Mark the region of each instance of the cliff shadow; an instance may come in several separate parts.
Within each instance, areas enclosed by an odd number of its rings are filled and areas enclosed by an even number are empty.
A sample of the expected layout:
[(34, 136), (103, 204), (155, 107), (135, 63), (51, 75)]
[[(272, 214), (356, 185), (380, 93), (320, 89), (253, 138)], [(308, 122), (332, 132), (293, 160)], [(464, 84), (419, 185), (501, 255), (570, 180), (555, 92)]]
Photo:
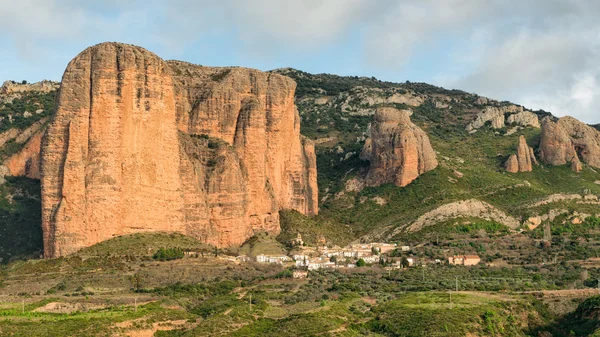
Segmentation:
[(5, 264), (14, 260), (30, 258), (39, 258), (43, 250), (43, 244), (41, 224), (41, 192), (40, 181), (24, 177), (7, 177), (4, 184), (0, 186), (0, 263)]

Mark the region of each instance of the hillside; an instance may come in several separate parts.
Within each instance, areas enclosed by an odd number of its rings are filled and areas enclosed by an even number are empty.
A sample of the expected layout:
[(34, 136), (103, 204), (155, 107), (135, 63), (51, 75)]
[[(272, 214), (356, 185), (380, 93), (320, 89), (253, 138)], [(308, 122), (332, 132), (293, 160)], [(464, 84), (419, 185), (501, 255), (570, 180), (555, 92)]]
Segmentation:
[[(276, 72), (292, 77), (298, 84), (296, 100), (301, 117), (302, 133), (316, 142), (320, 204), (320, 215), (312, 220), (323, 224), (322, 229), (324, 235), (335, 232), (332, 228), (344, 228), (348, 234), (343, 237), (331, 236), (341, 244), (353, 239), (396, 240), (419, 240), (412, 231), (417, 228), (458, 221), (503, 221), (488, 217), (492, 212), (487, 211), (475, 214), (476, 220), (471, 213), (450, 212), (444, 217), (444, 211), (461, 206), (455, 203), (474, 199), (491, 205), (495, 210), (522, 223), (530, 217), (548, 218), (547, 213), (563, 213), (564, 216), (545, 221), (557, 226), (579, 214), (600, 214), (596, 196), (600, 193), (600, 174), (593, 167), (585, 165), (580, 173), (572, 172), (569, 166), (534, 165), (532, 172), (514, 174), (506, 172), (504, 165), (510, 155), (515, 153), (519, 137), (523, 135), (538, 157), (540, 138), (539, 120), (552, 114), (544, 111), (532, 111), (509, 102), (502, 102), (457, 90), (448, 90), (422, 83), (396, 83), (382, 82), (372, 78), (344, 77), (326, 74), (314, 75), (292, 69), (281, 69)], [(370, 163), (358, 157), (368, 136), (375, 110), (382, 105), (413, 110), (412, 121), (427, 132), (440, 164), (436, 169), (422, 175), (408, 186), (401, 188), (390, 185), (364, 187), (360, 184)], [(492, 128), (488, 122), (474, 122), (490, 111), (501, 111), (502, 125)], [(424, 219), (423, 226), (412, 226), (418, 218), (445, 205), (437, 216)]]
[[(0, 100), (13, 100), (2, 107), (9, 119), (0, 121), (0, 129), (11, 139), (2, 147), (7, 174), (9, 161), (16, 177), (8, 175), (0, 188), (0, 297), (0, 335), (23, 336), (179, 336), (537, 336), (589, 335), (598, 332), (597, 298), (589, 299), (600, 277), (600, 219), (599, 215), (600, 175), (596, 168), (581, 162), (581, 172), (574, 172), (571, 165), (533, 164), (531, 172), (509, 173), (504, 166), (510, 155), (524, 156), (519, 140), (522, 135), (538, 160), (542, 132), (538, 121), (552, 115), (456, 90), (448, 90), (422, 83), (392, 83), (366, 78), (314, 75), (290, 69), (276, 70), (298, 82), (295, 99), (301, 121), (301, 134), (315, 142), (319, 191), (319, 215), (307, 216), (292, 210), (280, 211), (281, 232), (277, 237), (261, 232), (247, 239), (239, 248), (219, 249), (192, 237), (173, 233), (142, 233), (113, 237), (69, 255), (53, 259), (38, 259), (42, 251), (40, 184), (36, 169), (35, 135), (42, 134), (53, 111), (55, 88), (35, 83), (0, 93)], [(257, 263), (245, 258), (263, 254), (284, 255), (299, 232), (307, 245), (316, 245), (324, 236), (329, 246), (357, 241), (381, 240), (410, 245), (409, 251), (401, 253), (425, 264), (394, 271), (374, 262), (371, 266), (309, 271), (307, 279), (293, 279), (294, 264)], [(437, 163), (402, 187), (392, 183), (375, 186), (366, 180), (373, 163), (361, 155), (375, 128), (383, 138), (428, 137)], [(217, 172), (215, 153), (233, 150), (214, 136), (204, 134), (178, 135), (184, 147), (207, 157), (194, 157), (196, 168), (207, 166)], [(483, 262), (473, 267), (447, 265), (438, 261), (454, 254), (478, 254)], [(237, 75), (215, 70), (213, 81), (241, 80)], [(175, 69), (207, 71), (170, 60)], [(407, 128), (381, 127), (380, 122), (407, 124)], [(44, 105), (39, 117), (24, 113)], [(230, 178), (217, 180), (226, 185)]]
[(54, 102), (57, 89), (59, 84), (55, 82), (45, 81), (30, 84), (7, 81), (0, 88), (0, 160), (2, 164), (0, 168), (0, 229), (0, 259), (2, 263), (21, 258), (38, 258), (43, 251), (42, 243), (39, 168), (39, 143), (50, 117), (54, 112)]

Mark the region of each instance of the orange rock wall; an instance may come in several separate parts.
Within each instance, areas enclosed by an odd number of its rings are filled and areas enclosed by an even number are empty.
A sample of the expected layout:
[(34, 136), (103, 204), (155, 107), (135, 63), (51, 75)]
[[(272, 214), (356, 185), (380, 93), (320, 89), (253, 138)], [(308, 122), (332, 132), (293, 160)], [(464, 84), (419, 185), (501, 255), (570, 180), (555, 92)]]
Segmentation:
[(143, 231), (167, 231), (184, 233), (221, 247), (241, 244), (257, 230), (279, 233), (278, 211), (283, 208), (295, 209), (306, 214), (317, 214), (316, 161), (311, 142), (301, 140), (298, 114), (294, 104), (295, 83), (286, 77), (243, 68), (208, 68), (175, 61), (166, 62), (140, 47), (113, 43), (105, 43), (87, 49), (74, 59), (66, 69), (57, 103), (57, 113), (50, 125), (42, 146), (42, 198), (45, 257), (65, 255), (114, 236)]

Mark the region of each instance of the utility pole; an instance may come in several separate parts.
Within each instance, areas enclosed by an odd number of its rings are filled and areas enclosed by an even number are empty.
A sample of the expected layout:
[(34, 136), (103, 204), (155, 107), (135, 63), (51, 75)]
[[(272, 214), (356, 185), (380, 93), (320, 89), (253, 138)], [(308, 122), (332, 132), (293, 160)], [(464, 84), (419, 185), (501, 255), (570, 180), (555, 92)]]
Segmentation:
[(22, 311), (23, 315), (25, 311), (24, 309), (25, 305), (24, 304), (24, 299), (22, 302)]
[(455, 277), (456, 283), (456, 292), (458, 292), (458, 281), (457, 277)]
[(425, 282), (424, 267), (422, 267), (422, 276), (423, 282)]
[(249, 299), (249, 306), (251, 312), (252, 310), (252, 294), (250, 294)]

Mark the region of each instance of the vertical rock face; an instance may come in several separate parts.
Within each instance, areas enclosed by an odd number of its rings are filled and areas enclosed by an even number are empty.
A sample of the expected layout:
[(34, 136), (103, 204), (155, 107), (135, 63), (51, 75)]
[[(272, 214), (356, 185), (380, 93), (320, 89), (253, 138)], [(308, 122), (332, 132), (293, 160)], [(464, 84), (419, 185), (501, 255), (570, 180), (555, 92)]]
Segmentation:
[(542, 122), (542, 129), (540, 143), (540, 159), (544, 162), (553, 165), (562, 165), (579, 161), (579, 156), (584, 163), (593, 167), (600, 168), (600, 131), (577, 120), (571, 117), (564, 117), (554, 121), (550, 118), (545, 118)]
[(526, 140), (524, 136), (520, 136), (519, 139), (517, 149), (517, 153), (510, 156), (505, 165), (506, 170), (511, 173), (524, 172), (531, 172), (532, 168), (533, 160), (535, 160), (532, 149), (528, 146)]
[(284, 208), (295, 209), (306, 214), (317, 214), (316, 163), (313, 144), (300, 138), (298, 116), (293, 99), (295, 83), (288, 78), (249, 69), (201, 67), (182, 62), (166, 62), (142, 48), (114, 43), (106, 43), (86, 49), (67, 66), (57, 101), (57, 113), (48, 130), (42, 149), (42, 192), (45, 257), (61, 256), (114, 236), (143, 231), (169, 231), (185, 233), (217, 246), (239, 245), (257, 230), (279, 232), (278, 210)]
[(360, 157), (370, 161), (370, 167), (366, 179), (367, 185), (375, 186), (387, 183), (392, 183), (398, 186), (403, 187), (415, 180), (419, 175), (434, 169), (438, 164), (435, 153), (425, 132), (410, 121), (410, 111), (400, 110), (393, 108), (386, 107), (377, 109), (371, 131), (371, 136), (366, 142)]

